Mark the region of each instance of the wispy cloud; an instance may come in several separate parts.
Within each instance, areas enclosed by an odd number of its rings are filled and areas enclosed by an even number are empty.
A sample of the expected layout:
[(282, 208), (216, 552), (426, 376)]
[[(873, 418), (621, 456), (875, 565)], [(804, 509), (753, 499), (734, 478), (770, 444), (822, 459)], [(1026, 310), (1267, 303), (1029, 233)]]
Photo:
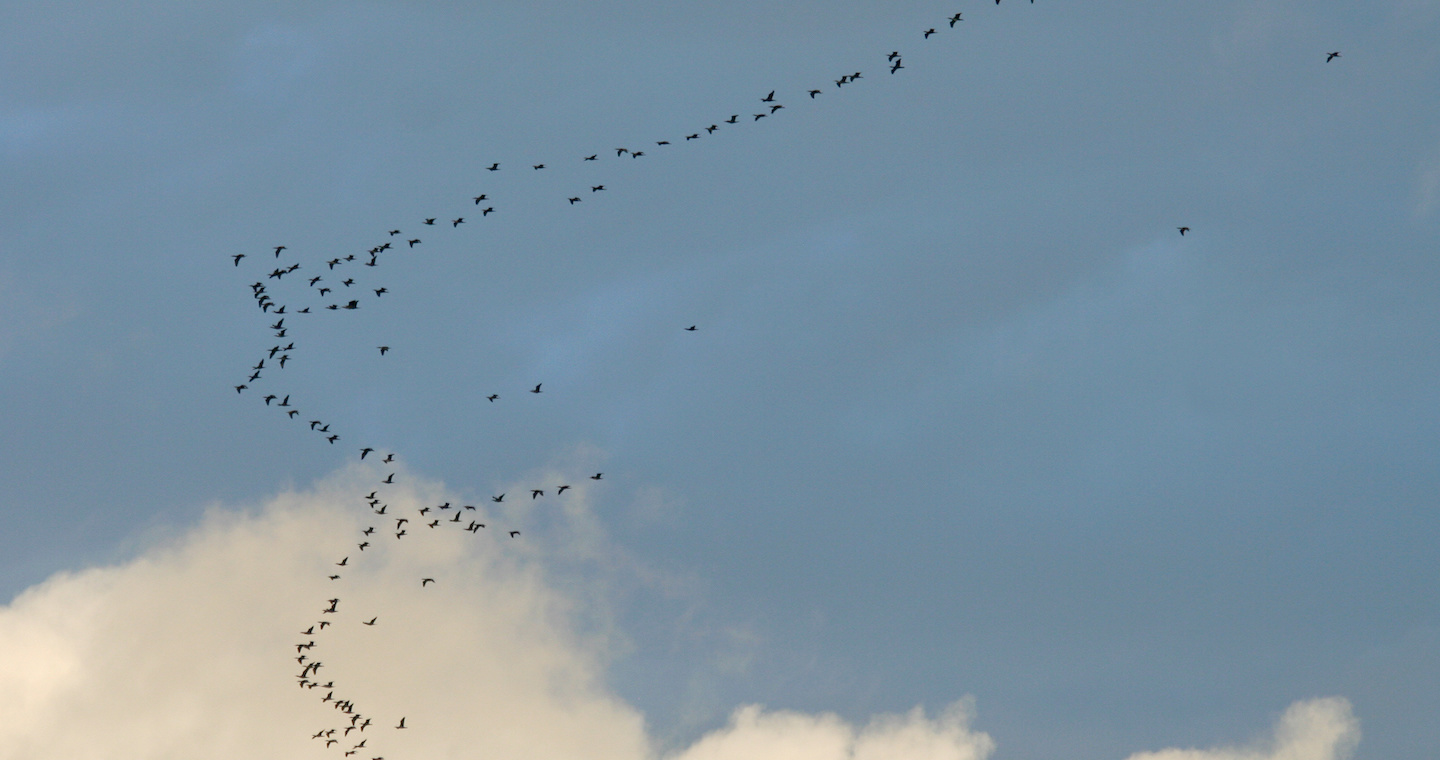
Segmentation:
[(1128, 760), (1344, 760), (1352, 755), (1360, 740), (1360, 726), (1348, 701), (1341, 698), (1324, 698), (1295, 703), (1287, 709), (1275, 726), (1273, 737), (1259, 746), (1210, 749), (1171, 749), (1132, 755)]

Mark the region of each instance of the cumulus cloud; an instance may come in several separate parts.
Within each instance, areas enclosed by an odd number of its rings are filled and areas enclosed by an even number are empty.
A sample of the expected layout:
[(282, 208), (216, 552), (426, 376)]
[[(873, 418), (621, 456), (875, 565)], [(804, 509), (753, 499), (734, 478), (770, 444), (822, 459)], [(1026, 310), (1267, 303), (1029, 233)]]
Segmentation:
[[(504, 757), (645, 760), (658, 756), (640, 713), (603, 686), (609, 639), (575, 623), (588, 602), (565, 595), (546, 579), (543, 546), (503, 531), (521, 525), (514, 514), (464, 512), (488, 526), (474, 535), (449, 524), (430, 529), (416, 517), (418, 508), (458, 499), (432, 484), (400, 485), (385, 494), (387, 517), (373, 516), (358, 496), (371, 490), (376, 474), (356, 467), (302, 493), (289, 493), (248, 511), (214, 509), (197, 528), (120, 565), (58, 575), (16, 597), (0, 614), (0, 760), (299, 758), (328, 755), (313, 733), (336, 727), (335, 756), (366, 740), (356, 757)], [(917, 758), (979, 760), (989, 752), (989, 738), (969, 731), (963, 710), (929, 720), (920, 714), (881, 720), (858, 732), (834, 716), (806, 716), (744, 708), (731, 724), (681, 755), (721, 757), (732, 753), (863, 760), (898, 747)], [(340, 735), (349, 719), (320, 698), (332, 689), (374, 722), (366, 731)], [(318, 679), (334, 687), (298, 688), (297, 645), (314, 641), (306, 660), (324, 663)], [(408, 535), (395, 539), (393, 515), (409, 516)], [(359, 551), (360, 531), (372, 524), (371, 547)], [(306, 636), (300, 634), (322, 619), (334, 625)], [(330, 598), (340, 599), (334, 614), (322, 612)], [(394, 729), (403, 715), (408, 729)]]
[(1170, 749), (1132, 755), (1128, 760), (1347, 760), (1358, 745), (1360, 736), (1359, 724), (1348, 701), (1341, 698), (1326, 698), (1295, 703), (1285, 711), (1275, 727), (1273, 737), (1261, 746), (1204, 750), (1190, 749)]
[[(213, 508), (201, 524), (118, 565), (56, 575), (0, 608), (0, 760), (162, 760), (336, 757), (363, 741), (354, 758), (510, 757), (603, 760), (987, 760), (996, 748), (990, 736), (972, 729), (973, 705), (964, 699), (930, 717), (921, 708), (855, 725), (833, 714), (808, 714), (743, 706), (721, 727), (681, 750), (663, 751), (647, 732), (643, 716), (604, 685), (605, 667), (618, 644), (605, 628), (581, 624), (598, 602), (584, 584), (562, 593), (550, 571), (556, 547), (579, 545), (581, 553), (602, 554), (603, 534), (586, 510), (583, 486), (563, 511), (555, 547), (534, 538), (524, 507), (462, 513), (488, 526), (474, 534), (446, 523), (431, 529), (417, 516), (420, 508), (459, 500), (436, 484), (417, 483), (402, 469), (384, 498), (388, 514), (378, 518), (360, 499), (379, 477), (356, 465), (303, 492), (286, 493), (250, 510)], [(1171, 750), (1134, 756), (1130, 760), (1343, 760), (1359, 737), (1348, 703), (1334, 698), (1296, 704), (1281, 719), (1272, 747), (1258, 750)], [(343, 733), (350, 719), (321, 698), (332, 691), (373, 722), (366, 730)], [(301, 654), (324, 665), (316, 688), (297, 687)], [(396, 516), (410, 517), (405, 538), (394, 538)], [(335, 728), (334, 747), (311, 735)], [(301, 634), (324, 619), (331, 627)], [(321, 612), (336, 598), (336, 613)]]

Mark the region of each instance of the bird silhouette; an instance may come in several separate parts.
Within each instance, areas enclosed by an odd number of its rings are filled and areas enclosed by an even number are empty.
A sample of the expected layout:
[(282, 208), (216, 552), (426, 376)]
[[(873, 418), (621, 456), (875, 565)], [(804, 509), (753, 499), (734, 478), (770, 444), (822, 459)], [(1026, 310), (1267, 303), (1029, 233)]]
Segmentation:
[(501, 165), (497, 162), (486, 168), (489, 171), (498, 171)]
[[(1326, 59), (1326, 63), (1330, 62), (1336, 58), (1341, 57), (1341, 53), (1337, 51), (1328, 53)], [(237, 263), (238, 266), (238, 260)]]
[(534, 389), (530, 390), (529, 392), (536, 394), (542, 393), (541, 388), (542, 383), (536, 385)]
[(378, 348), (382, 356), (387, 354), (390, 347), (388, 346), (379, 346)]
[(1182, 226), (1177, 228), (1182, 237), (1191, 229), (1187, 226)]

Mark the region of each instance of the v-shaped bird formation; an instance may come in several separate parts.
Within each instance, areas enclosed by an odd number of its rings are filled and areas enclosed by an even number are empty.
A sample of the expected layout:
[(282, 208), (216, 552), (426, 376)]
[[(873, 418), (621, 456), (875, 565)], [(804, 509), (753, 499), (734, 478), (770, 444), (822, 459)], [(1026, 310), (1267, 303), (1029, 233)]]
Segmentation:
[[(327, 311), (337, 313), (377, 308), (390, 291), (380, 275), (392, 254), (419, 252), (431, 234), (483, 235), (484, 223), (503, 212), (504, 204), (482, 185), (477, 193), (457, 202), (479, 212), (478, 218), (446, 213), (414, 220), (420, 226), (437, 228), (420, 234), (406, 233), (404, 224), (386, 230), (370, 248), (328, 258), (306, 256), (299, 251), (280, 263), (289, 246), (271, 246), (271, 269), (247, 286), (273, 340), (234, 388), (236, 394), (258, 394), (264, 406), (300, 422), (297, 429), (330, 446), (351, 444), (359, 461), (381, 465), (397, 462), (396, 455), (350, 439), (325, 419), (309, 419), (282, 389), (284, 372), (302, 354), (290, 332), (303, 333), (307, 320), (318, 319)], [(357, 636), (386, 623), (384, 610), (350, 608), (345, 602), (345, 575), (382, 541), (424, 541), (434, 531), (464, 531), (477, 538), (490, 532), (488, 517), (475, 506), (446, 503), (423, 507), (408, 516), (391, 511), (384, 490), (395, 485), (397, 472), (388, 472), (369, 493), (357, 494), (356, 508), (370, 519), (354, 540), (354, 552), (332, 562), (326, 577), (337, 591), (316, 607), (317, 618), (296, 627), (304, 640), (294, 645), (298, 688), (319, 692), (318, 703), (331, 711), (326, 726), (309, 737), (350, 757), (364, 750), (373, 760), (384, 760), (369, 743), (377, 730), (410, 730), (400, 705), (360, 705), (347, 694), (344, 677), (323, 670), (324, 640), (343, 631)], [(764, 119), (783, 118), (788, 109), (782, 98), (796, 97), (794, 105), (815, 108), (870, 79), (860, 70), (843, 72), (825, 85), (771, 90), (754, 100), (754, 109), (726, 109), (714, 119), (698, 119), (695, 131), (652, 142), (657, 156), (696, 141), (720, 139), (728, 129), (757, 128)], [(602, 151), (576, 151), (574, 156), (547, 159), (551, 165), (567, 160), (595, 164), (595, 171), (603, 171), (604, 162), (629, 161), (651, 157), (638, 143)], [(611, 191), (598, 177), (555, 199), (557, 206), (593, 205)], [(962, 28), (963, 13), (944, 16), (936, 26), (916, 31), (913, 43), (935, 45), (931, 39)], [(568, 497), (572, 484), (556, 483), (529, 488), (530, 501)], [(547, 162), (492, 161), (482, 169), (491, 173), (529, 166), (529, 175), (546, 170)], [(908, 70), (898, 49), (876, 56), (876, 63), (893, 75)], [(413, 581), (417, 595), (444, 584), (444, 578), (423, 577)], [(288, 276), (303, 271), (304, 289), (291, 285), (283, 302), (277, 294)], [(521, 540), (521, 530), (497, 526), (495, 533), (501, 541)], [(514, 391), (540, 396), (534, 403), (544, 402), (543, 381)], [(485, 397), (491, 404), (511, 399), (510, 393), (491, 392)], [(381, 361), (404, 347), (377, 346)], [(236, 269), (250, 254), (229, 254)], [(278, 390), (262, 393), (258, 389), (268, 382)], [(601, 483), (602, 472), (581, 477)], [(491, 497), (491, 503), (503, 503), (505, 492)], [(695, 333), (697, 324), (675, 328)], [(1192, 228), (1179, 225), (1182, 237)], [(1325, 63), (1341, 56), (1332, 51)], [(424, 731), (423, 718), (414, 727)]]

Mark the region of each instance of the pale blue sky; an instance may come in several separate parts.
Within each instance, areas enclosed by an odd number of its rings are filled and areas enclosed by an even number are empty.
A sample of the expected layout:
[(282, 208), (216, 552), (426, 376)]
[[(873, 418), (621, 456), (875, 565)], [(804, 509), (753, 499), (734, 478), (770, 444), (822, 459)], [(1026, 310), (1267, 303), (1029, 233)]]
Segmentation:
[[(1423, 757), (1440, 743), (1440, 577), (1435, 560), (1440, 519), (1440, 335), (1440, 2), (1235, 0), (1200, 3), (576, 3), (60, 3), (19, 1), (0, 8), (0, 472), (0, 589), (7, 598), (57, 572), (129, 556), (153, 531), (191, 524), (209, 503), (249, 501), (326, 476), (355, 454), (326, 445), (231, 388), (269, 343), (246, 291), (281, 243), (306, 267), (375, 244), (392, 225), (425, 240), (364, 275), (392, 292), (353, 315), (318, 314), (284, 387), (355, 440), (404, 452), (408, 466), (476, 498), (543, 465), (604, 470), (609, 486), (597, 503), (614, 538), (646, 565), (686, 582), (683, 594), (641, 585), (618, 601), (618, 623), (635, 647), (612, 668), (613, 685), (677, 743), (716, 725), (741, 701), (858, 716), (973, 696), (1002, 758), (1115, 758), (1145, 748), (1214, 744), (1253, 736), (1294, 699), (1342, 694), (1366, 726), (1359, 758)], [(470, 196), (489, 193), (498, 213), (482, 221)], [(787, 109), (753, 122), (770, 89)], [(738, 112), (740, 124), (682, 138)], [(906, 69), (885, 73), (889, 51), (901, 50)], [(840, 89), (831, 80), (860, 69), (864, 79)], [(643, 159), (615, 158), (615, 146), (647, 150)], [(425, 216), (469, 222), (422, 229)]]

